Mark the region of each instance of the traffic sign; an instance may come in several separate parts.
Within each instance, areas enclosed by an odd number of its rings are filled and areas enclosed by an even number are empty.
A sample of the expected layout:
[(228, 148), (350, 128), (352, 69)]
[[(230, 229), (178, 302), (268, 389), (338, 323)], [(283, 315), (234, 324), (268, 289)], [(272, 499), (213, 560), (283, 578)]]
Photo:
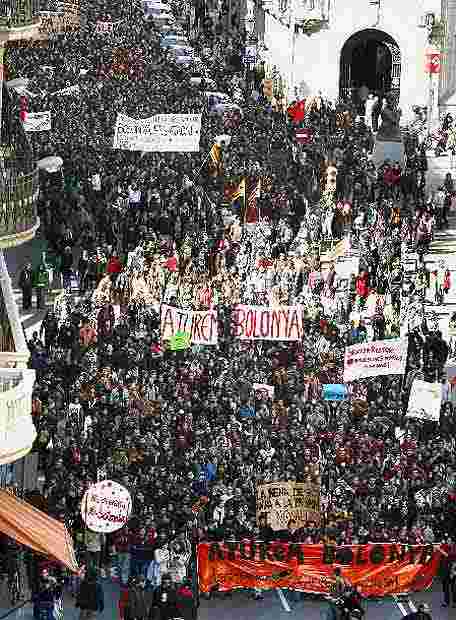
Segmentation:
[(432, 74), (436, 74), (440, 73), (441, 63), (441, 56), (439, 52), (434, 52), (428, 53), (426, 55), (425, 72)]

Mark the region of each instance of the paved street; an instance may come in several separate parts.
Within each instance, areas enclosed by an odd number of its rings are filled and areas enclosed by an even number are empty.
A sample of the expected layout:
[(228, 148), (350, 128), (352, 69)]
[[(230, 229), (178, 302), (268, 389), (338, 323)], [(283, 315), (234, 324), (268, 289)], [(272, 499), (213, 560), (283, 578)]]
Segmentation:
[[(285, 593), (285, 603), (289, 603), (290, 611), (285, 611), (283, 603), (276, 592), (267, 592), (263, 601), (255, 601), (245, 592), (238, 592), (229, 598), (215, 597), (209, 601), (202, 600), (199, 615), (199, 620), (232, 620), (237, 617), (241, 620), (278, 620), (284, 618), (305, 618), (309, 620), (320, 620), (325, 617), (326, 604), (316, 600), (306, 600), (293, 603), (289, 594)], [(445, 258), (452, 272), (453, 287), (443, 306), (429, 306), (429, 311), (433, 310), (439, 315), (442, 332), (446, 331), (449, 313), (456, 310), (456, 217), (450, 221), (450, 229), (437, 233), (431, 248), (432, 252), (425, 258), (429, 268), (441, 258)], [(36, 264), (45, 245), (39, 238), (32, 242), (6, 252), (7, 262), (16, 292), (16, 301), (21, 308), (21, 295), (16, 285), (18, 274), (23, 264), (30, 259)], [(400, 619), (402, 615), (401, 611), (391, 599), (380, 601), (372, 601), (367, 604), (366, 620), (393, 620)], [(433, 620), (447, 620), (455, 617), (454, 610), (442, 609), (440, 605), (441, 598), (437, 582), (433, 590), (413, 598), (414, 603), (425, 601), (431, 606), (433, 613)], [(430, 156), (428, 180), (429, 185), (437, 186), (450, 168), (449, 157), (444, 157), (436, 159)], [(118, 617), (118, 587), (111, 584), (106, 584), (106, 610), (98, 616), (99, 620), (111, 620)], [(21, 311), (21, 318), (24, 322), (28, 336), (39, 327), (45, 311), (34, 310), (25, 313)], [(74, 600), (70, 597), (65, 597), (65, 620), (77, 620), (78, 612), (74, 607)], [(12, 620), (32, 618), (31, 607), (28, 605), (9, 616)], [(0, 588), (0, 616), (6, 613), (9, 607), (4, 589)]]
[[(46, 249), (46, 243), (38, 236), (32, 241), (5, 251), (6, 260), (10, 276), (15, 293), (15, 299), (18, 306), (21, 320), (25, 326), (26, 334), (29, 339), (32, 335), (33, 331), (39, 331), (40, 326), (45, 314), (46, 310), (36, 310), (35, 295), (33, 295), (33, 306), (31, 310), (23, 312), (22, 307), (22, 297), (21, 292), (17, 285), (20, 271), (27, 261), (31, 261), (35, 267), (40, 261), (42, 251)], [(47, 306), (52, 305), (52, 294), (48, 299)]]
[[(255, 601), (245, 592), (239, 592), (228, 598), (216, 598), (209, 601), (202, 600), (197, 620), (277, 620), (290, 619), (322, 620), (325, 616), (326, 604), (316, 600), (308, 600), (295, 603), (289, 602), (291, 610), (286, 612), (276, 592), (267, 592), (263, 601)], [(367, 604), (365, 620), (400, 620), (402, 613), (395, 603), (390, 599), (379, 601), (372, 601)], [(433, 620), (448, 620), (455, 617), (455, 609), (442, 609), (440, 605), (441, 599), (437, 584), (433, 591), (411, 598), (415, 605), (419, 602), (427, 602), (431, 607)], [(118, 587), (107, 584), (105, 588), (105, 612), (97, 616), (98, 620), (115, 620), (119, 618), (117, 605), (118, 601)], [(65, 620), (75, 620), (79, 617), (78, 612), (74, 607), (74, 599), (66, 595), (65, 600)], [(29, 620), (33, 618), (31, 607), (29, 605), (10, 615), (11, 620)], [(4, 603), (0, 608), (0, 618), (10, 608)], [(290, 596), (286, 595), (289, 601)]]

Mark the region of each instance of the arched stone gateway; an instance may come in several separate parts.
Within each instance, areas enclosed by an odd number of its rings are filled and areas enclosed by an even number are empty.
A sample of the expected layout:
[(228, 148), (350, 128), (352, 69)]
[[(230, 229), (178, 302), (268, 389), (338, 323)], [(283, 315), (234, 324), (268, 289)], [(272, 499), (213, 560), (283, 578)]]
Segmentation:
[(340, 60), (339, 96), (344, 99), (350, 96), (359, 104), (358, 95), (359, 89), (364, 86), (382, 96), (386, 93), (391, 92), (399, 102), (401, 69), (401, 53), (397, 43), (388, 33), (372, 28), (357, 32), (349, 37), (342, 48)]

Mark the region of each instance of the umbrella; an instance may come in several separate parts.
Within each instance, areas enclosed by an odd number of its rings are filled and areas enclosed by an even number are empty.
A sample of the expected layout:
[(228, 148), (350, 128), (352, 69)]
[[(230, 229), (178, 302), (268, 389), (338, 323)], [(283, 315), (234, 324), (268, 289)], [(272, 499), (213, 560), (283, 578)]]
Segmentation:
[(37, 161), (37, 167), (41, 170), (45, 170), (50, 173), (55, 173), (60, 171), (63, 165), (63, 158), (56, 156), (50, 156)]

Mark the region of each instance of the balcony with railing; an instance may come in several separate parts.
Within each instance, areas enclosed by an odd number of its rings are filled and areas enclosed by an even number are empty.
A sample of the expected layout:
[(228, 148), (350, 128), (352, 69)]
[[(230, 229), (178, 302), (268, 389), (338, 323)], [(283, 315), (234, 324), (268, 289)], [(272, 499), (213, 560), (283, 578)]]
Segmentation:
[(304, 32), (308, 33), (317, 32), (328, 25), (329, 21), (330, 4), (330, 0), (263, 0), (263, 9), (273, 17), (285, 25), (288, 25), (292, 12), (294, 16), (293, 21)]
[(31, 415), (32, 397), (35, 375), (35, 370), (25, 370), (0, 368), (0, 465), (15, 462), (30, 452), (36, 437), (36, 432)]
[(29, 38), (36, 35), (40, 25), (40, 5), (39, 0), (0, 0), (0, 39), (5, 40), (12, 40), (25, 38)]
[(39, 190), (39, 172), (34, 164), (30, 144), (22, 123), (17, 99), (10, 93), (4, 83), (0, 81), (0, 242), (0, 465), (13, 462), (21, 458), (29, 452), (35, 439), (36, 433), (31, 414), (31, 406), (35, 372), (26, 368), (30, 356), (6, 263), (4, 250), (32, 239), (39, 225), (36, 208)]
[(19, 245), (33, 238), (39, 225), (36, 206), (39, 192), (39, 174), (38, 170), (27, 173), (11, 171), (11, 169), (5, 169), (2, 173), (0, 169), (0, 248), (7, 248)]

